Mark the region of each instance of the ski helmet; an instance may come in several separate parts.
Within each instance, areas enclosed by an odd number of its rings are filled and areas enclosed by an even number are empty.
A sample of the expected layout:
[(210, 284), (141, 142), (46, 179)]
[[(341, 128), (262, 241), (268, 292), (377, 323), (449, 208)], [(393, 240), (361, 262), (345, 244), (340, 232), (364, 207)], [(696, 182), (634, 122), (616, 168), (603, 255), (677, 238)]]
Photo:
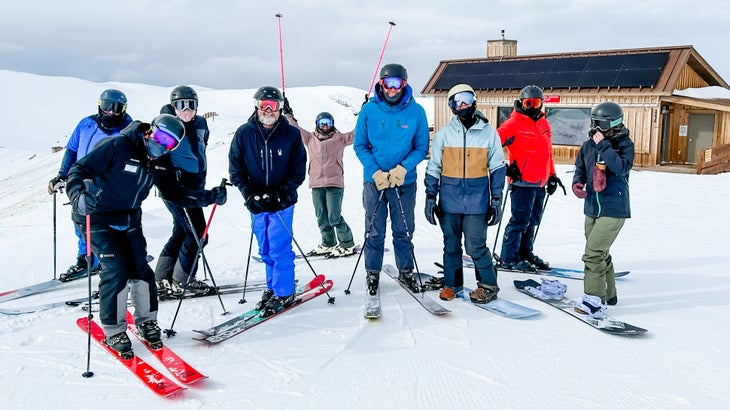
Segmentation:
[(597, 129), (604, 133), (623, 124), (623, 112), (621, 107), (616, 103), (608, 101), (599, 104), (592, 109), (591, 114), (591, 128)]
[(264, 100), (268, 100), (283, 101), (283, 97), (280, 91), (275, 87), (269, 86), (265, 86), (258, 89), (255, 93), (253, 97), (255, 101)]
[(99, 96), (98, 104), (100, 111), (112, 111), (116, 114), (121, 114), (125, 112), (127, 107), (127, 98), (124, 93), (118, 90), (114, 89), (107, 89), (101, 93), (100, 98)]
[(155, 159), (175, 149), (179, 144), (185, 134), (185, 129), (183, 124), (179, 119), (172, 115), (168, 114), (161, 114), (154, 118), (150, 125), (152, 133), (145, 141), (145, 145), (150, 158)]
[(174, 88), (170, 95), (170, 102), (172, 103), (177, 100), (186, 99), (191, 99), (198, 102), (198, 96), (194, 89), (188, 86), (181, 85)]
[(458, 84), (454, 86), (449, 90), (447, 97), (449, 100), (455, 95), (458, 93), (463, 92), (470, 92), (475, 95), (475, 92), (472, 87), (466, 84)]
[(334, 127), (334, 119), (332, 115), (328, 112), (320, 112), (316, 117), (315, 121), (315, 125), (319, 128), (319, 123), (321, 119), (326, 118), (324, 119), (329, 119), (331, 122), (330, 128)]
[(526, 98), (538, 98), (542, 100), (544, 99), (543, 90), (539, 86), (533, 85), (528, 85), (521, 89), (519, 96), (519, 99), (522, 100)]
[(399, 64), (387, 64), (381, 68), (380, 73), (380, 79), (388, 77), (397, 77), (406, 80), (408, 79), (407, 71), (405, 67)]

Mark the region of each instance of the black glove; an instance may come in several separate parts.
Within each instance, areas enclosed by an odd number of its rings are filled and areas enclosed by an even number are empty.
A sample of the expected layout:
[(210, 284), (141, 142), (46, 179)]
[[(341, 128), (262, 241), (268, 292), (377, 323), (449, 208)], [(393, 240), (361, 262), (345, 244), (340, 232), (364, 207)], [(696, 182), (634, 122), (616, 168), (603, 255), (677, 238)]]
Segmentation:
[(57, 176), (50, 180), (48, 186), (48, 193), (51, 195), (57, 192), (63, 193), (63, 190), (65, 186), (65, 177)]
[(364, 102), (362, 103), (361, 108), (367, 103), (368, 103), (369, 99), (369, 95), (367, 94), (365, 94), (364, 98)]
[(75, 212), (80, 215), (90, 215), (94, 212), (97, 202), (95, 197), (88, 192), (83, 189), (72, 201), (72, 206)]
[(266, 211), (264, 204), (264, 200), (261, 195), (256, 194), (252, 194), (247, 197), (245, 201), (245, 204), (249, 211), (254, 214), (258, 214)]
[(486, 220), (488, 226), (492, 226), (498, 224), (501, 220), (502, 216), (501, 203), (501, 199), (494, 196), (491, 200), (489, 208), (487, 212)]
[(428, 195), (425, 204), (425, 216), (429, 223), (436, 226), (436, 218), (441, 215), (440, 209), (437, 204), (436, 197), (435, 195)]
[(293, 116), (293, 111), (290, 106), (288, 99), (285, 96), (284, 98), (283, 106), (282, 110), (283, 114), (288, 114)]
[(519, 181), (521, 178), (521, 172), (516, 162), (516, 160), (513, 160), (511, 164), (506, 168), (506, 176), (512, 179), (512, 181)]
[(215, 203), (219, 205), (225, 205), (227, 198), (227, 192), (225, 187), (218, 186), (208, 191), (208, 204)]
[(556, 174), (552, 174), (548, 179), (546, 187), (546, 191), (548, 195), (550, 195), (554, 194), (557, 189), (558, 185), (559, 186), (563, 189), (564, 195), (568, 195), (563, 184), (559, 178)]

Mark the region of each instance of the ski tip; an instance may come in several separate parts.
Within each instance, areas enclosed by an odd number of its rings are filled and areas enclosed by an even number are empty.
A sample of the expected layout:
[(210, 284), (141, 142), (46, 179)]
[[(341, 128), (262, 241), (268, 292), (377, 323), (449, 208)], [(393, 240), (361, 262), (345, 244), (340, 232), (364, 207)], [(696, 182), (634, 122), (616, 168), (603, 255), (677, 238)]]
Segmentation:
[(515, 280), (513, 281), (514, 285), (517, 289), (523, 289), (527, 287), (539, 287), (540, 283), (532, 279), (527, 279), (529, 280)]

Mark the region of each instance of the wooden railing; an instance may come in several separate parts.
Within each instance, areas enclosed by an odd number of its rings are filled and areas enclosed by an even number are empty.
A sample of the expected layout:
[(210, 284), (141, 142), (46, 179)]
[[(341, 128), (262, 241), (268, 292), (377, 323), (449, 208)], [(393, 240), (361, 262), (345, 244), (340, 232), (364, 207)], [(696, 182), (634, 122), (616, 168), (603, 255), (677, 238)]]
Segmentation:
[(697, 174), (717, 174), (730, 171), (730, 144), (726, 144), (704, 150), (699, 150), (697, 154)]

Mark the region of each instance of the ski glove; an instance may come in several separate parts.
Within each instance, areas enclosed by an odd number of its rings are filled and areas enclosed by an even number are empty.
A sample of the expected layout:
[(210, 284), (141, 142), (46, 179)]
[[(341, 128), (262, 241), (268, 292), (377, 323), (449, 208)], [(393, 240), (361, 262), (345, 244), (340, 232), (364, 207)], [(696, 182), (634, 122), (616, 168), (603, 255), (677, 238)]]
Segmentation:
[(440, 218), (441, 212), (440, 208), (437, 204), (436, 197), (435, 195), (428, 195), (425, 204), (425, 216), (429, 223), (436, 226), (436, 218)]
[(285, 96), (284, 99), (282, 110), (283, 114), (293, 115), (293, 111), (290, 105), (288, 100)]
[(606, 167), (605, 163), (601, 161), (602, 162), (598, 162), (594, 165), (592, 181), (593, 181), (593, 188), (595, 192), (602, 192), (606, 187)]
[(215, 203), (219, 205), (224, 205), (227, 200), (227, 192), (225, 187), (214, 187), (214, 188), (207, 192), (208, 205)]
[(583, 199), (587, 197), (587, 193), (584, 189), (584, 184), (579, 182), (575, 182), (572, 186), (572, 189), (575, 195), (579, 198)]
[(401, 165), (398, 165), (389, 171), (389, 177), (390, 187), (398, 187), (403, 185), (406, 173), (407, 173), (406, 169)]
[(487, 214), (486, 218), (488, 226), (492, 226), (498, 224), (501, 220), (502, 216), (501, 203), (501, 199), (494, 196), (491, 200), (489, 208)]
[(382, 170), (378, 170), (372, 175), (376, 188), (380, 191), (390, 187), (389, 176), (388, 172), (383, 172)]
[(567, 195), (564, 185), (556, 174), (552, 174), (548, 179), (546, 187), (546, 191), (548, 195), (550, 195), (554, 194), (557, 189), (558, 185), (559, 186), (563, 189), (564, 195)]
[(262, 196), (257, 194), (253, 194), (246, 197), (245, 204), (249, 211), (254, 214), (258, 214), (266, 211), (264, 207)]
[(513, 181), (518, 181), (521, 179), (522, 175), (517, 164), (516, 160), (513, 160), (511, 164), (509, 164), (506, 168), (506, 176), (510, 178)]
[(63, 192), (65, 185), (65, 178), (63, 177), (57, 176), (50, 180), (48, 186), (48, 191), (49, 195), (51, 195), (57, 192), (63, 193)]

